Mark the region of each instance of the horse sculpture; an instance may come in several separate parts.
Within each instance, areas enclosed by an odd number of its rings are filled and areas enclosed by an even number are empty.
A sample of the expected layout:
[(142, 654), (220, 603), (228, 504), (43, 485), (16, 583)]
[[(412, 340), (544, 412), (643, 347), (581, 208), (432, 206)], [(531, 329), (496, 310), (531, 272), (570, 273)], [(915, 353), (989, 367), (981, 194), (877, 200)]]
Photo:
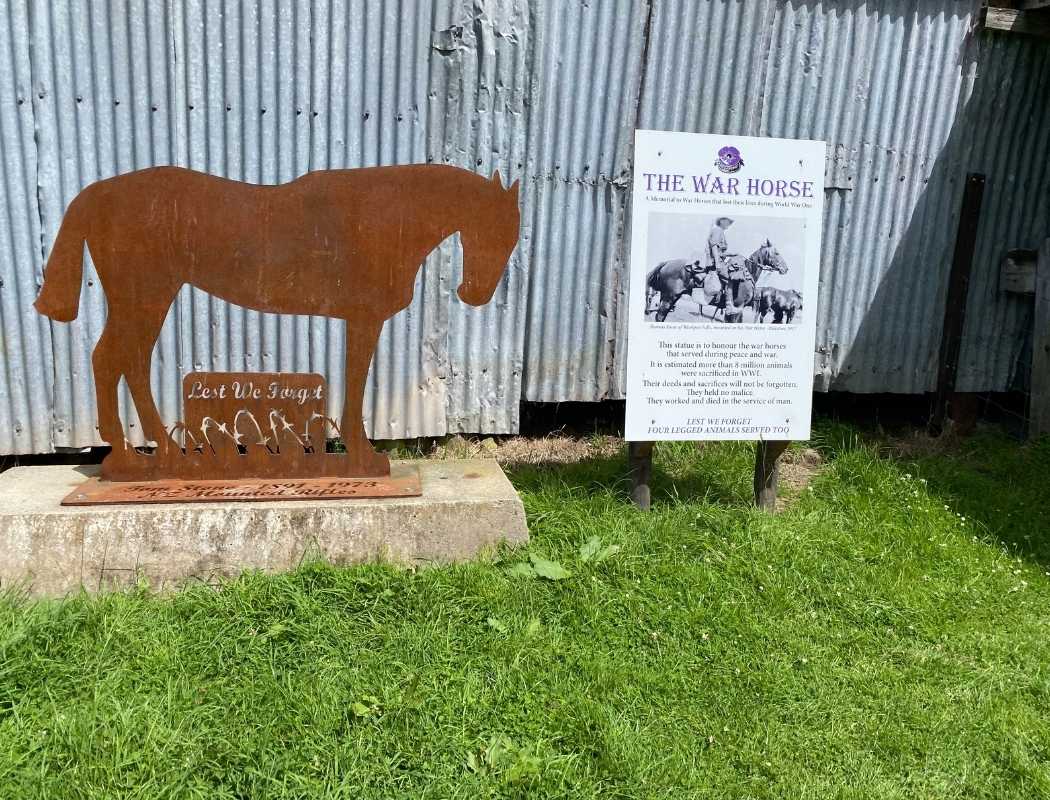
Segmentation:
[(337, 476), (382, 476), (390, 474), (388, 458), (374, 450), (365, 433), (361, 413), (366, 378), (383, 322), (411, 304), (416, 273), (430, 251), (458, 231), (463, 252), (463, 275), (457, 295), (472, 306), (489, 302), (519, 238), (518, 182), (505, 189), (497, 172), (491, 180), (459, 168), (437, 165), (411, 165), (315, 172), (278, 186), (249, 185), (177, 167), (155, 167), (102, 180), (85, 188), (69, 205), (49, 259), (36, 309), (56, 321), (69, 322), (78, 316), (84, 244), (88, 247), (108, 301), (108, 319), (92, 355), (100, 437), (113, 447), (103, 466), (103, 476), (119, 474), (129, 456), (118, 411), (118, 384), (124, 376), (147, 438), (157, 443), (158, 454), (180, 447), (167, 434), (149, 386), (152, 351), (171, 303), (183, 285), (189, 284), (229, 302), (258, 311), (336, 317), (347, 321), (345, 395), (340, 432), (347, 449)]
[[(647, 314), (651, 297), (658, 294), (660, 299), (655, 318), (657, 322), (663, 322), (683, 295), (690, 294), (697, 289), (702, 291), (701, 312), (705, 305), (722, 308), (725, 322), (742, 322), (742, 312), (725, 315), (725, 293), (730, 289), (722, 286), (722, 280), (713, 270), (705, 272), (698, 261), (676, 259), (663, 262), (648, 273), (646, 281), (647, 293)], [(788, 270), (788, 266), (773, 244), (767, 239), (750, 257), (730, 256), (747, 276), (738, 282), (734, 299), (738, 307), (753, 307), (756, 299), (758, 276), (765, 271), (775, 271), (784, 275)]]

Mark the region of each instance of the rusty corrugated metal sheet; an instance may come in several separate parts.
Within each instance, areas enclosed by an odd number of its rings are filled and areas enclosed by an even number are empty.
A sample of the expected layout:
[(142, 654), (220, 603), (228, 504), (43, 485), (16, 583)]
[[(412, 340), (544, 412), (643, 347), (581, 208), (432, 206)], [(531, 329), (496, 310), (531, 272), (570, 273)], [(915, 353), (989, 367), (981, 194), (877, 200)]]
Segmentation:
[[(1050, 46), (1036, 39), (973, 31), (980, 0), (845, 2), (702, 0), (441, 0), (435, 3), (350, 0), (245, 3), (190, 0), (108, 6), (0, 0), (0, 100), (6, 218), (0, 218), (0, 295), (7, 368), (0, 376), (0, 452), (35, 452), (96, 443), (89, 353), (104, 318), (104, 299), (90, 271), (77, 324), (47, 326), (29, 306), (64, 207), (80, 188), (95, 179), (154, 164), (174, 163), (263, 184), (288, 180), (310, 169), (435, 160), (523, 179), (522, 240), (505, 284), (486, 309), (465, 308), (452, 292), (460, 267), (453, 242), (440, 247), (420, 274), (414, 305), (385, 329), (365, 405), (371, 432), (379, 438), (516, 429), (519, 400), (593, 400), (623, 396), (624, 382), (627, 203), (634, 127), (822, 138), (829, 142), (827, 210), (815, 370), (822, 390), (920, 392), (933, 387), (943, 297), (963, 177), (970, 170), (989, 176), (958, 383), (963, 390), (1002, 390), (1011, 382), (1028, 317), (1028, 303), (997, 292), (998, 259), (1003, 249), (1033, 245), (1050, 231), (1050, 166), (1045, 156), (1050, 128)], [(317, 318), (281, 318), (233, 308), (186, 289), (169, 316), (156, 356), (154, 383), (162, 414), (178, 417), (180, 375), (193, 369), (319, 370), (331, 381), (333, 410), (341, 404), (343, 324)]]
[(837, 8), (838, 13), (803, 4), (783, 4), (774, 15), (760, 134), (764, 135), (826, 139), (831, 156), (818, 326), (820, 382), (823, 387), (865, 392), (922, 392), (934, 388), (945, 291), (955, 234), (955, 219), (967, 166), (952, 156), (950, 136), (967, 136), (953, 122), (968, 101), (976, 41), (970, 27), (979, 3), (939, 0), (920, 4), (898, 1)]
[(48, 452), (53, 449), (51, 407), (53, 364), (49, 325), (44, 318), (29, 312), (42, 276), (41, 231), (36, 199), (37, 161), (34, 134), (28, 19), (24, 5), (16, 0), (0, 0), (0, 179), (0, 331), (3, 341), (4, 364), (0, 376), (0, 453)]

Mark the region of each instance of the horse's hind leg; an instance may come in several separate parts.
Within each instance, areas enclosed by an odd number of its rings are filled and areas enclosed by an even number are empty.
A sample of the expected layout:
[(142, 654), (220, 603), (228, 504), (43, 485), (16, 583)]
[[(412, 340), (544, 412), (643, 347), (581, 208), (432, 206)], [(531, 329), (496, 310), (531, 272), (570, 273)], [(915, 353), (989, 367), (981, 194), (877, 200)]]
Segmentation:
[(118, 410), (118, 391), (119, 381), (122, 373), (119, 364), (123, 343), (117, 326), (111, 318), (107, 322), (92, 354), (92, 362), (96, 393), (98, 427), (100, 438), (112, 446), (114, 453), (123, 449), (125, 437)]
[(110, 305), (105, 328), (93, 355), (99, 410), (100, 431), (102, 438), (114, 445), (115, 450), (123, 441), (124, 435), (117, 411), (117, 388), (121, 374), (126, 378), (146, 441), (154, 441), (161, 448), (166, 448), (168, 441), (165, 428), (154, 400), (150, 383), (150, 372), (153, 349), (170, 304), (151, 302), (142, 306), (130, 306), (119, 302)]

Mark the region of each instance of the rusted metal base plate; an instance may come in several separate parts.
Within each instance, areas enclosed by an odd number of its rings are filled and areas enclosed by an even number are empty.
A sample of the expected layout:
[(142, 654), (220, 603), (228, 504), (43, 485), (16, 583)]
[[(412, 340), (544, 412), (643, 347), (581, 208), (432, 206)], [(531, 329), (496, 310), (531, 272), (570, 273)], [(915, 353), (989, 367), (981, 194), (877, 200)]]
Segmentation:
[(330, 477), (280, 480), (254, 479), (223, 480), (219, 479), (124, 482), (103, 481), (96, 477), (90, 478), (62, 500), (62, 506), (117, 504), (206, 503), (249, 501), (279, 501), (401, 497), (421, 496), (422, 492), (418, 468), (406, 465), (393, 465), (390, 477), (360, 478), (334, 478)]

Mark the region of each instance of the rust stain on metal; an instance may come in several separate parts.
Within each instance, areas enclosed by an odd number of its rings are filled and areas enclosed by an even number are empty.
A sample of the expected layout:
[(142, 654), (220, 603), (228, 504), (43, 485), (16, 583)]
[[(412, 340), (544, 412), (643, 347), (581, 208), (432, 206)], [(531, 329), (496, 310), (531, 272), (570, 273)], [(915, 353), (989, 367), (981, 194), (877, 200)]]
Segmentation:
[(422, 495), (418, 468), (400, 465), (389, 476), (370, 478), (309, 478), (289, 480), (246, 479), (222, 480), (103, 481), (94, 476), (64, 498), (61, 504), (67, 506), (122, 504), (203, 503), (262, 501), (291, 501), (366, 498), (409, 497)]
[[(55, 321), (72, 321), (78, 314), (84, 245), (90, 252), (108, 301), (108, 319), (92, 355), (100, 437), (113, 448), (102, 464), (102, 478), (117, 481), (180, 477), (374, 477), (390, 475), (389, 459), (374, 450), (363, 431), (362, 404), (365, 380), (384, 321), (410, 305), (416, 274), (429, 252), (457, 231), (463, 250), (463, 276), (458, 297), (475, 306), (489, 302), (519, 237), (518, 182), (506, 189), (497, 172), (491, 179), (454, 167), (431, 164), (313, 172), (278, 187), (246, 184), (175, 167), (156, 167), (103, 180), (87, 187), (70, 203), (51, 253), (36, 309)], [(288, 457), (288, 429), (282, 428), (260, 449), (281, 451), (234, 458), (239, 442), (221, 443), (222, 454), (207, 452), (182, 434), (197, 426), (200, 408), (187, 406), (186, 423), (166, 431), (149, 387), (152, 351), (172, 301), (185, 283), (240, 306), (265, 312), (330, 316), (346, 320), (346, 396), (340, 424), (323, 421), (341, 434), (346, 453), (324, 454), (316, 432), (301, 456)], [(146, 437), (158, 445), (152, 455), (139, 453), (127, 443), (117, 410), (119, 378), (125, 377)], [(222, 415), (249, 413), (260, 429), (259, 442), (266, 440), (270, 412), (263, 406), (263, 422), (252, 408), (220, 403)], [(243, 381), (258, 381), (273, 376), (241, 374)], [(232, 436), (247, 435), (235, 422)]]

